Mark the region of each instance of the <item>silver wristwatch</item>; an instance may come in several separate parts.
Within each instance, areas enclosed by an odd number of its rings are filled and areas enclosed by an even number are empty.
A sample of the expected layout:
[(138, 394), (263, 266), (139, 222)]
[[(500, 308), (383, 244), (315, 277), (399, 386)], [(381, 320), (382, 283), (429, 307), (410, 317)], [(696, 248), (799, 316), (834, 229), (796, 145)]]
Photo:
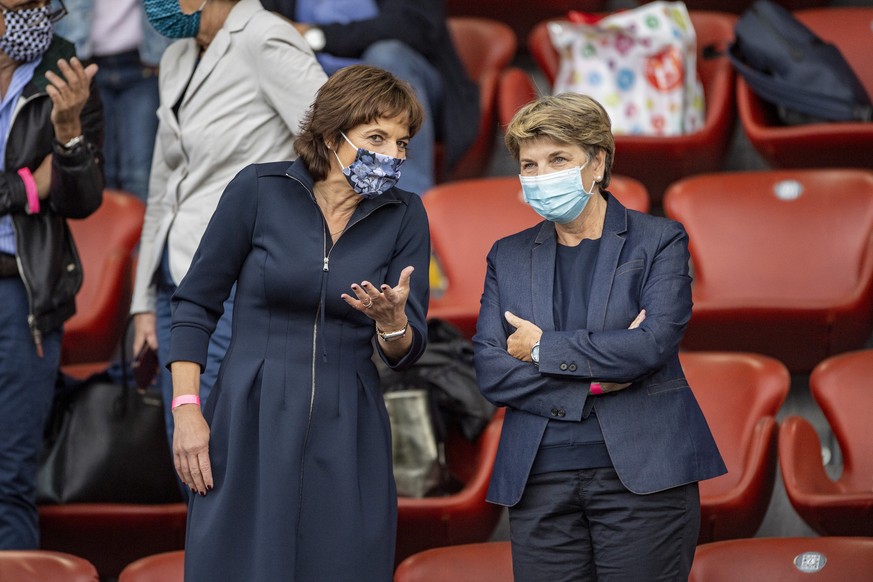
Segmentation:
[(376, 330), (378, 335), (381, 340), (385, 342), (390, 342), (398, 340), (404, 337), (407, 331), (409, 322), (408, 323), (408, 319), (406, 323), (400, 330), (389, 332), (382, 331), (377, 325)]
[(539, 358), (540, 343), (536, 342), (532, 347), (530, 352), (531, 358), (534, 364), (538, 366), (539, 364), (540, 356)]

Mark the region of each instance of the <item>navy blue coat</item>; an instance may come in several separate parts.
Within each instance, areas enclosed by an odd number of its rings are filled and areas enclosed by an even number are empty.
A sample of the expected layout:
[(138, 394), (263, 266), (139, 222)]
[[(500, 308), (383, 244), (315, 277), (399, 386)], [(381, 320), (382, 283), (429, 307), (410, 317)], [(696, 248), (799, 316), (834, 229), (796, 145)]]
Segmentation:
[[(603, 231), (592, 281), (586, 329), (556, 332), (553, 315), (553, 295), (556, 243), (555, 225), (548, 221), (496, 242), (488, 256), (487, 273), (474, 342), (476, 371), (482, 394), (496, 405), (508, 407), (487, 500), (512, 507), (520, 500), (548, 420), (579, 422), (591, 381), (634, 382), (629, 388), (597, 397), (595, 408), (609, 453), (622, 483), (633, 493), (649, 493), (720, 475), (727, 472), (702, 413), (688, 385), (678, 358), (678, 347), (691, 313), (691, 279), (688, 273), (687, 235), (680, 223), (628, 210), (609, 194)], [(539, 367), (508, 355), (505, 339), (515, 330), (503, 318), (506, 310), (541, 327)], [(626, 329), (643, 307), (647, 318), (637, 330)]]
[(237, 282), (231, 344), (203, 413), (211, 428), (210, 455), (216, 487), (204, 497), (195, 496), (190, 503), (186, 547), (186, 581), (390, 581), (392, 576), (397, 513), (391, 458), (391, 432), (372, 355), (375, 323), (340, 299), (354, 281), (396, 284), (403, 267), (415, 266), (406, 310), (414, 340), (409, 353), (392, 367), (403, 367), (416, 361), (425, 347), (428, 294), (429, 235), (426, 215), (419, 196), (395, 189), (358, 205), (345, 232), (332, 247), (326, 223), (312, 193), (313, 181), (301, 161), (249, 165), (229, 184), (205, 232), (190, 269), (173, 299), (171, 359), (205, 363), (208, 342), (232, 285)]

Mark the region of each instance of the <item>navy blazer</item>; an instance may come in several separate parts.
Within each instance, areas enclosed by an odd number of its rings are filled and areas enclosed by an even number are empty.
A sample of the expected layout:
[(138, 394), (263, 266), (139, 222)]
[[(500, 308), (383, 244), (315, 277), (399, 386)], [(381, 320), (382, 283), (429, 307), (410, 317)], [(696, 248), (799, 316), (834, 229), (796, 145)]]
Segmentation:
[[(486, 279), (474, 341), (476, 371), (482, 395), (498, 406), (506, 406), (506, 415), (488, 496), (490, 502), (511, 506), (519, 502), (548, 421), (580, 421), (591, 381), (632, 382), (627, 389), (598, 396), (595, 407), (610, 456), (622, 483), (633, 493), (646, 494), (720, 475), (727, 472), (704, 417), (685, 378), (678, 357), (679, 344), (691, 314), (691, 282), (687, 236), (681, 223), (629, 210), (607, 193), (607, 210), (591, 288), (586, 329), (555, 331), (553, 304), (556, 235), (554, 223), (548, 221), (496, 242), (488, 255)], [(503, 318), (507, 310), (541, 327), (540, 366), (513, 358), (506, 350), (507, 338), (514, 330)], [(638, 329), (626, 329), (641, 310), (646, 309), (646, 319)]]

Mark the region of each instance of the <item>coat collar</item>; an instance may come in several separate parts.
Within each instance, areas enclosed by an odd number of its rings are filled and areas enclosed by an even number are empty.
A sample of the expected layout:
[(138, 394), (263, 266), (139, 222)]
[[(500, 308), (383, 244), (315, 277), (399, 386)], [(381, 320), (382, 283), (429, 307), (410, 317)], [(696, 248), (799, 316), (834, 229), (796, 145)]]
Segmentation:
[[(368, 214), (376, 209), (389, 204), (394, 204), (405, 203), (402, 197), (402, 190), (397, 188), (393, 188), (382, 195), (374, 198), (362, 200), (358, 205), (353, 214), (349, 222), (354, 221), (360, 216)], [(286, 169), (286, 175), (298, 181), (304, 186), (313, 202), (315, 202), (314, 193), (314, 180), (308, 170), (303, 160), (299, 158)]]
[[(624, 233), (627, 229), (627, 209), (608, 192), (604, 192), (607, 198), (607, 207), (593, 279), (596, 284), (592, 285), (588, 308), (588, 328), (593, 331), (599, 331), (603, 329), (606, 313), (606, 309), (618, 260), (625, 241)], [(532, 250), (531, 283), (534, 323), (545, 331), (555, 331), (553, 310), (555, 260), (557, 240), (554, 222), (544, 221), (541, 226), (534, 242)]]
[[(232, 35), (244, 29), (255, 14), (263, 9), (259, 0), (240, 0), (231, 10), (223, 26), (217, 33), (207, 49), (203, 54), (200, 62), (196, 67), (189, 83), (184, 97), (183, 106), (188, 102), (211, 73), (230, 48)], [(180, 59), (193, 63), (197, 58), (200, 49), (195, 40), (191, 40)]]

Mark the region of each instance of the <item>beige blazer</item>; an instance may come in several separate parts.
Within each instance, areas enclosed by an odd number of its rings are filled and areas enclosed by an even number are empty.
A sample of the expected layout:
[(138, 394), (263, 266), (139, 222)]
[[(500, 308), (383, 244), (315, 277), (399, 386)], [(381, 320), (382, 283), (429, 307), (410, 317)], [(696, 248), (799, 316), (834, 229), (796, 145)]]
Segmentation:
[[(183, 39), (169, 46), (161, 59), (159, 124), (152, 165), (146, 214), (142, 234), (131, 313), (155, 311), (156, 289), (153, 277), (159, 268), (165, 240), (169, 246), (170, 272), (175, 283), (179, 284), (189, 268), (194, 253), (226, 185), (244, 167), (252, 163), (295, 159), (293, 142), (301, 120), (326, 77), (307, 44), (288, 21), (264, 10), (259, 0), (240, 0), (198, 62), (199, 47), (193, 39)], [(179, 102), (178, 117), (172, 108)]]

